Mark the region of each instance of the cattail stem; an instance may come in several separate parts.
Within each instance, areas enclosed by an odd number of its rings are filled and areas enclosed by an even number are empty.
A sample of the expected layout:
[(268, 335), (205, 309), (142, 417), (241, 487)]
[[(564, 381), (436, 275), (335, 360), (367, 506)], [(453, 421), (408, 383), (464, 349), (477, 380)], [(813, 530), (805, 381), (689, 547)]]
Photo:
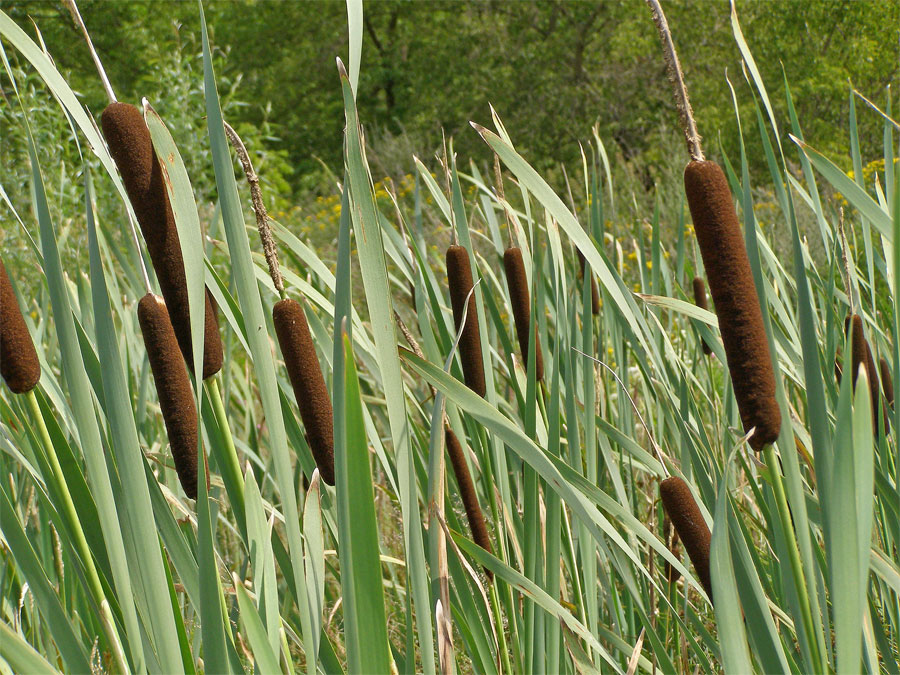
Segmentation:
[(322, 478), (329, 485), (334, 485), (333, 408), (303, 308), (297, 300), (288, 299), (277, 302), (273, 309), (273, 317), (276, 333), (306, 433), (309, 445)]
[[(143, 233), (159, 282), (177, 340), (189, 368), (194, 370), (187, 285), (182, 254), (173, 212), (168, 198), (163, 171), (154, 151), (149, 131), (139, 110), (134, 106), (113, 102), (103, 112), (101, 119), (102, 128), (112, 156), (120, 172), (129, 198)], [(202, 374), (204, 380), (221, 370), (223, 360), (223, 351), (217, 323), (217, 308), (208, 289), (205, 295), (204, 339)]]
[[(246, 536), (246, 525), (244, 485), (244, 479), (241, 469), (220, 390), (217, 378), (211, 378), (203, 382), (212, 405), (213, 412), (224, 442), (223, 451), (217, 453), (218, 466), (221, 473), (230, 502), (241, 532)], [(218, 449), (217, 444), (212, 444), (213, 452)]]
[(451, 245), (446, 252), (446, 261), (449, 289), (456, 331), (461, 334), (459, 348), (465, 381), (468, 387), (484, 398), (486, 391), (485, 377), (476, 304), (474, 295), (471, 268), (467, 249), (458, 245)]
[[(527, 370), (529, 357), (528, 351), (531, 327), (531, 309), (529, 287), (521, 249), (517, 247), (509, 247), (504, 253), (504, 265), (516, 331), (524, 365)], [(535, 329), (535, 376), (537, 381), (543, 381), (544, 367), (539, 332)]]
[(701, 139), (698, 132), (680, 64), (666, 18), (658, 0), (647, 0), (662, 44), (663, 54), (667, 69), (667, 75), (673, 87), (674, 100), (678, 111), (689, 154), (694, 161), (703, 161), (704, 157), (701, 145)]
[[(702, 278), (698, 276), (693, 279), (692, 284), (695, 304), (700, 308), (708, 311), (708, 302), (705, 284)], [(712, 354), (712, 349), (705, 339), (701, 339), (703, 353), (708, 356)]]
[(116, 98), (101, 61), (93, 45), (92, 41), (77, 7), (75, 0), (62, 0), (72, 16), (74, 22), (82, 34), (87, 44), (89, 52), (100, 77), (105, 92), (110, 103), (116, 102)]
[[(187, 370), (178, 345), (164, 300), (153, 294), (147, 294), (138, 303), (138, 317), (156, 387), (163, 419), (165, 423), (176, 471), (185, 494), (195, 500), (198, 492), (198, 415)], [(207, 489), (209, 475), (207, 471)]]
[(671, 521), (679, 537), (684, 544), (699, 579), (711, 602), (713, 597), (710, 573), (710, 551), (711, 533), (691, 492), (684, 480), (676, 476), (671, 476), (660, 483), (660, 493), (665, 513)]
[(29, 392), (36, 386), (41, 376), (41, 367), (33, 341), (26, 325), (4, 264), (0, 259), (0, 373), (12, 392), (18, 394)]
[(229, 141), (236, 151), (249, 186), (259, 234), (272, 281), (282, 300), (286, 297), (282, 278), (279, 268), (276, 248), (268, 222), (267, 211), (263, 201), (259, 184), (259, 179), (253, 168), (247, 149), (237, 133), (226, 121), (223, 128)]

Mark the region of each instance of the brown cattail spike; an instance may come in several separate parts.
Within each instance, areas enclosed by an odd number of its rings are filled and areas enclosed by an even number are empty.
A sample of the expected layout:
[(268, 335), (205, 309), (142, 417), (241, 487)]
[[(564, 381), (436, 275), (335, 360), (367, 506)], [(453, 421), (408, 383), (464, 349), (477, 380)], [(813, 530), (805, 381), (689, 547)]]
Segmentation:
[[(164, 174), (153, 149), (149, 131), (138, 108), (127, 104), (111, 103), (101, 114), (101, 125), (112, 156), (121, 174), (125, 188), (143, 234), (169, 313), (178, 343), (189, 368), (194, 371), (187, 286), (181, 249), (173, 213), (166, 190)], [(223, 361), (223, 351), (217, 323), (217, 314), (212, 297), (207, 290), (205, 301), (203, 379), (209, 378), (221, 369)]]
[(300, 303), (292, 299), (278, 301), (273, 309), (273, 319), (277, 336), (305, 429), (309, 445), (322, 478), (328, 485), (334, 485), (333, 411), (331, 402), (303, 309)]
[(671, 521), (679, 537), (684, 544), (698, 577), (708, 596), (712, 601), (712, 588), (710, 574), (710, 553), (711, 533), (689, 488), (685, 481), (675, 475), (663, 480), (660, 486), (660, 493), (665, 513)]
[[(708, 310), (708, 302), (705, 284), (701, 277), (694, 277), (693, 282), (693, 292), (696, 305), (701, 309)], [(704, 338), (702, 341), (702, 349), (704, 354), (708, 355), (712, 354), (712, 350)]]
[(486, 392), (485, 377), (480, 338), (478, 318), (474, 294), (466, 301), (473, 286), (473, 282), (468, 252), (464, 247), (457, 245), (450, 245), (447, 250), (446, 259), (448, 283), (456, 330), (459, 332), (465, 313), (465, 326), (463, 327), (459, 347), (465, 381), (468, 387), (484, 398)]
[[(445, 426), (445, 441), (462, 500), (474, 541), (489, 554), (493, 551), (481, 508), (479, 504), (476, 491), (464, 454), (461, 444), (455, 434), (449, 426)], [(485, 572), (489, 578), (493, 579), (493, 574), (485, 568)]]
[[(599, 287), (593, 273), (591, 273), (591, 291), (592, 313), (594, 316), (599, 315), (600, 311), (600, 300)], [(585, 271), (586, 263), (585, 259), (580, 250), (577, 250), (577, 255), (579, 260), (580, 270), (583, 277)]]
[(748, 442), (757, 451), (777, 440), (781, 425), (781, 413), (775, 397), (775, 379), (760, 306), (741, 230), (725, 175), (716, 163), (709, 161), (692, 161), (687, 165), (684, 175), (686, 194), (718, 319), (728, 366), (744, 430), (756, 429)]
[[(523, 362), (527, 368), (529, 354), (528, 349), (531, 326), (531, 316), (530, 295), (521, 248), (511, 246), (504, 251), (504, 265), (517, 335), (522, 355)], [(543, 381), (543, 360), (539, 333), (535, 330), (535, 376), (537, 381)]]
[(892, 377), (890, 367), (887, 361), (884, 357), (880, 357), (880, 369), (882, 388), (887, 405), (893, 408), (894, 402), (894, 391)]
[[(853, 387), (855, 388), (860, 366), (865, 368), (869, 386), (873, 418), (873, 428), (877, 431), (880, 405), (880, 388), (878, 372), (870, 346), (865, 337), (863, 322), (859, 315), (854, 314), (850, 318), (849, 327), (852, 333), (851, 339), (852, 369), (851, 373)], [(887, 429), (889, 417), (885, 406), (882, 410), (883, 428)]]
[(11, 391), (16, 394), (26, 393), (35, 387), (41, 377), (41, 368), (32, 339), (24, 320), (5, 267), (0, 260), (0, 373)]
[(138, 317), (154, 380), (176, 470), (181, 484), (187, 496), (196, 500), (198, 484), (198, 416), (188, 373), (177, 342), (165, 303), (159, 296), (149, 293), (138, 302)]

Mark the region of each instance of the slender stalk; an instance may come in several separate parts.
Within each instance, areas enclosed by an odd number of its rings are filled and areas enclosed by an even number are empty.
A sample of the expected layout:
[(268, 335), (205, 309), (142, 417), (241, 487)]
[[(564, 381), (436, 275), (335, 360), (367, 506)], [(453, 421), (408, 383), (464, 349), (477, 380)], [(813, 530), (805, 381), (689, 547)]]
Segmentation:
[(220, 464), (220, 470), (232, 503), (232, 508), (241, 527), (242, 534), (246, 534), (244, 487), (244, 480), (233, 439), (228, 423), (223, 401), (216, 376), (203, 381), (211, 402), (215, 418), (224, 440), (224, 451), (216, 454)]
[(514, 673), (509, 657), (509, 651), (506, 640), (506, 632), (504, 628), (497, 587), (497, 583), (492, 583), (490, 590), (490, 602), (498, 636), (498, 647), (501, 664), (500, 673)]
[(787, 544), (789, 560), (793, 574), (797, 582), (795, 586), (800, 604), (801, 618), (813, 661), (820, 664), (820, 672), (829, 672), (826, 664), (819, 653), (818, 644), (815, 634), (814, 625), (808, 591), (793, 525), (778, 461), (773, 444), (768, 444), (764, 450), (765, 461), (769, 468), (778, 511)]
[(119, 670), (124, 673), (129, 672), (121, 645), (121, 640), (117, 632), (94, 561), (92, 552), (87, 542), (60, 464), (33, 389), (23, 395), (38, 432), (43, 450), (51, 471), (51, 476), (46, 477), (52, 482), (62, 501), (60, 513), (68, 523), (77, 553), (83, 565), (90, 592), (101, 611), (101, 622), (106, 633)]

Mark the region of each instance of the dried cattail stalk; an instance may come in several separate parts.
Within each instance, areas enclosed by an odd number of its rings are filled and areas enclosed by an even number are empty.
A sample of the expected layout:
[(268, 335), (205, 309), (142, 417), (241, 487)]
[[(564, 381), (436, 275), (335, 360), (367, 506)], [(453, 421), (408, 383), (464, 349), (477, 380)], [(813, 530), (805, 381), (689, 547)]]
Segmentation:
[(0, 260), (0, 373), (11, 391), (16, 394), (26, 393), (35, 387), (41, 377), (41, 368), (33, 342), (24, 320), (5, 267)]
[[(139, 110), (133, 106), (121, 103), (111, 103), (101, 114), (101, 125), (112, 156), (121, 174), (125, 188), (143, 234), (169, 313), (178, 344), (189, 368), (194, 372), (187, 286), (181, 249), (173, 213), (166, 190), (164, 174), (153, 149), (149, 131)], [(223, 361), (223, 351), (217, 323), (217, 310), (208, 289), (205, 295), (204, 344), (202, 376), (206, 379), (220, 371)]]
[(683, 479), (676, 476), (671, 476), (660, 483), (660, 494), (665, 512), (671, 521), (679, 537), (684, 544), (698, 577), (708, 596), (712, 601), (712, 588), (710, 574), (710, 553), (711, 533), (689, 488)]
[[(599, 287), (593, 273), (591, 273), (591, 291), (592, 313), (594, 316), (599, 315), (600, 311), (600, 300)], [(579, 262), (580, 270), (583, 279), (583, 277), (585, 272), (586, 262), (584, 257), (580, 250), (576, 249)]]
[(894, 402), (894, 391), (892, 377), (890, 367), (887, 361), (884, 357), (880, 357), (880, 369), (882, 388), (887, 405), (893, 408)]
[(198, 483), (198, 419), (196, 407), (186, 366), (180, 351), (164, 300), (149, 292), (138, 302), (138, 318), (155, 383), (163, 419), (165, 423), (176, 471), (184, 491), (189, 498), (196, 499)]
[[(474, 541), (489, 554), (493, 551), (481, 507), (478, 501), (476, 490), (460, 442), (450, 427), (445, 424), (445, 441), (462, 500)], [(493, 573), (485, 567), (485, 574), (493, 580)]]
[(484, 398), (486, 391), (485, 377), (480, 338), (478, 319), (474, 294), (467, 301), (467, 297), (473, 287), (473, 282), (468, 252), (463, 246), (450, 245), (446, 254), (446, 260), (449, 289), (456, 330), (460, 331), (462, 320), (465, 313), (465, 323), (459, 344), (460, 354), (465, 381), (468, 387)]
[(870, 346), (865, 337), (863, 322), (859, 315), (853, 314), (850, 318), (849, 328), (852, 332), (851, 346), (852, 362), (852, 383), (855, 388), (860, 366), (865, 368), (869, 386), (873, 418), (873, 427), (877, 434), (879, 412), (882, 408), (883, 429), (887, 429), (889, 421), (887, 408), (880, 405), (880, 388), (878, 372)]
[(322, 478), (328, 485), (334, 485), (333, 409), (302, 305), (291, 298), (277, 302), (273, 309), (273, 319), (279, 344), (282, 352), (311, 450)]
[[(521, 248), (517, 247), (510, 247), (504, 251), (504, 266), (510, 295), (515, 326), (523, 361), (527, 368), (529, 354), (528, 349), (531, 324), (530, 305), (530, 295)], [(543, 381), (543, 359), (539, 333), (535, 330), (535, 360), (536, 380)]]
[[(668, 549), (674, 557), (680, 558), (681, 554), (681, 547), (678, 533), (675, 529), (669, 516), (665, 514), (663, 522), (663, 533), (665, 538), (665, 542)], [(664, 570), (666, 578), (670, 584), (675, 584), (681, 578), (681, 574), (667, 559), (664, 566)]]
[[(701, 309), (708, 310), (708, 302), (705, 284), (702, 278), (698, 276), (693, 278), (693, 292), (696, 305)], [(712, 354), (712, 350), (704, 338), (702, 341), (702, 349), (704, 354), (708, 355)]]
[(734, 391), (745, 433), (756, 427), (748, 443), (757, 451), (777, 440), (781, 425), (781, 413), (775, 397), (775, 379), (760, 306), (743, 237), (725, 175), (716, 163), (709, 161), (691, 161), (685, 169), (684, 176), (686, 194), (716, 311)]

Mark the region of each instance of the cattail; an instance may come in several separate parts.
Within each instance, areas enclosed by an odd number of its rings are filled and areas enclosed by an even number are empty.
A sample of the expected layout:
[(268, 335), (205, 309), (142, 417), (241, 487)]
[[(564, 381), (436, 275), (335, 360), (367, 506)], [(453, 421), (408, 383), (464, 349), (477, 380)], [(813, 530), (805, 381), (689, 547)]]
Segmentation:
[(464, 313), (466, 316), (459, 347), (465, 382), (468, 387), (484, 398), (486, 392), (485, 377), (480, 338), (478, 319), (474, 295), (466, 302), (469, 293), (473, 287), (472, 276), (468, 253), (464, 247), (457, 245), (452, 245), (447, 248), (446, 260), (449, 290), (456, 329), (459, 333)]
[[(198, 419), (196, 407), (185, 362), (181, 355), (165, 302), (159, 297), (149, 292), (138, 303), (138, 317), (153, 376), (177, 474), (186, 495), (194, 500), (197, 496), (198, 458)], [(207, 473), (207, 488), (209, 478)]]
[[(865, 337), (863, 322), (859, 315), (854, 314), (850, 317), (849, 328), (852, 333), (851, 341), (852, 369), (851, 373), (853, 387), (855, 387), (860, 365), (865, 368), (869, 386), (873, 418), (873, 428), (877, 433), (880, 404), (880, 388), (878, 373), (870, 346)], [(882, 409), (883, 419), (883, 429), (887, 429), (889, 418), (886, 406)]]
[[(705, 284), (702, 278), (698, 276), (693, 278), (693, 292), (696, 305), (701, 309), (708, 310), (708, 302)], [(704, 354), (708, 356), (708, 355), (712, 354), (712, 350), (704, 338), (702, 341), (702, 349)]]
[(291, 299), (278, 301), (273, 309), (273, 322), (306, 433), (308, 442), (321, 476), (327, 484), (334, 485), (333, 408), (301, 303)]
[(35, 387), (41, 377), (41, 368), (31, 336), (26, 326), (4, 265), (0, 260), (0, 373), (11, 391), (16, 394), (26, 393)]
[(775, 397), (775, 379), (760, 306), (744, 242), (725, 175), (716, 163), (709, 161), (691, 161), (685, 169), (684, 176), (686, 194), (717, 315), (727, 361), (744, 430), (748, 432), (755, 427), (755, 432), (748, 442), (756, 451), (777, 440), (781, 425), (781, 413)]
[(840, 386), (842, 379), (843, 369), (842, 356), (840, 352), (838, 351), (835, 357), (834, 368), (835, 377), (837, 382), (837, 385)]
[[(504, 265), (517, 335), (522, 355), (523, 362), (527, 368), (529, 337), (531, 322), (529, 289), (521, 249), (517, 247), (509, 247), (504, 253)], [(535, 330), (535, 376), (538, 381), (543, 380), (543, 360), (539, 334)]]
[(663, 480), (660, 486), (660, 493), (664, 509), (686, 549), (701, 583), (712, 601), (712, 588), (710, 574), (710, 553), (711, 533), (689, 488), (685, 481), (675, 475)]
[[(663, 532), (667, 548), (675, 558), (680, 558), (681, 552), (681, 547), (678, 534), (675, 530), (671, 520), (666, 514), (663, 521)], [(681, 578), (681, 574), (667, 559), (664, 566), (664, 570), (666, 578), (670, 584), (675, 584)]]
[[(173, 213), (167, 194), (164, 173), (154, 152), (149, 131), (138, 109), (128, 104), (112, 103), (101, 114), (101, 125), (112, 156), (121, 174), (125, 188), (143, 234), (169, 313), (178, 344), (189, 368), (194, 371), (187, 287), (182, 254)], [(223, 350), (217, 322), (217, 309), (208, 289), (205, 298), (204, 344), (202, 377), (206, 379), (220, 371), (223, 361)]]
[[(600, 311), (600, 300), (599, 287), (593, 273), (591, 273), (591, 293), (592, 311), (593, 315), (599, 315)], [(583, 277), (585, 271), (586, 263), (585, 259), (580, 250), (576, 249), (582, 276)]]
[(882, 388), (885, 399), (888, 406), (893, 407), (894, 403), (894, 392), (891, 372), (890, 367), (887, 361), (884, 357), (881, 357), (879, 362)]
[[(474, 484), (460, 442), (450, 427), (445, 424), (445, 441), (462, 500), (474, 541), (489, 554), (493, 551), (481, 508), (479, 504)], [(489, 578), (494, 579), (491, 571), (485, 568), (485, 572)]]

